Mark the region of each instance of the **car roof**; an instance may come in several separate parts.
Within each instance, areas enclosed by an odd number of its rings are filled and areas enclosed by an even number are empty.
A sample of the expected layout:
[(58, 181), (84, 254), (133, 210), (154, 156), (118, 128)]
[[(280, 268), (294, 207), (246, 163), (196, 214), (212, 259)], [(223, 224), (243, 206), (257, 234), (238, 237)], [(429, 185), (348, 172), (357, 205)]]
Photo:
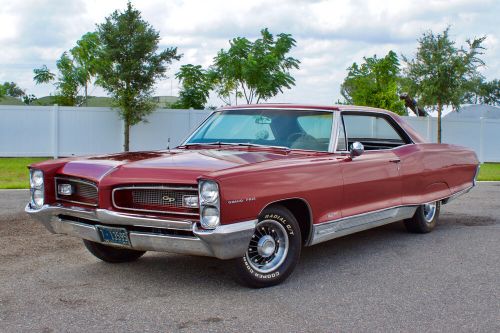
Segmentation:
[(275, 109), (298, 110), (314, 110), (337, 111), (368, 111), (389, 114), (394, 114), (386, 110), (377, 108), (364, 106), (346, 105), (334, 105), (328, 106), (322, 105), (300, 104), (278, 103), (262, 103), (260, 104), (245, 104), (233, 106), (226, 106), (219, 109), (220, 110), (247, 109)]

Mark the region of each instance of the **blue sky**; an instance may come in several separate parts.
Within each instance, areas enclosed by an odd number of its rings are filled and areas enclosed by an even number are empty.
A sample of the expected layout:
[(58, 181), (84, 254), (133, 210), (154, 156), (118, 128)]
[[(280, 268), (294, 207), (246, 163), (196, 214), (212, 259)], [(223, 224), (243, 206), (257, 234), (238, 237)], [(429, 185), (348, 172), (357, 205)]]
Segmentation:
[[(190, 63), (208, 66), (219, 49), (228, 47), (228, 41), (235, 36), (257, 37), (261, 28), (266, 27), (274, 34), (284, 32), (292, 34), (298, 42), (292, 54), (302, 62), (300, 69), (293, 72), (297, 83), (293, 89), (275, 97), (272, 102), (294, 102), (330, 104), (340, 98), (339, 90), (348, 66), (362, 60), (363, 56), (385, 55), (390, 49), (410, 57), (415, 53), (418, 38), (427, 30), (438, 32), (450, 25), (452, 38), (460, 45), (468, 38), (487, 36), (485, 44), (487, 48), (483, 57), (488, 67), (480, 69), (488, 79), (500, 78), (500, 27), (498, 20), (500, 1), (488, 0), (465, 1), (461, 0), (395, 1), (363, 0), (341, 1), (303, 1), (299, 0), (251, 1), (221, 1), (144, 0), (131, 2), (142, 12), (144, 18), (160, 31), (162, 47), (177, 46), (184, 57), (169, 68), (169, 78), (157, 83), (156, 95), (177, 95), (179, 82), (172, 78), (180, 65)], [(95, 24), (100, 23), (115, 9), (125, 9), (126, 0), (64, 0), (13, 1), (0, 0), (0, 81), (15, 81), (28, 92), (40, 96), (47, 95), (55, 90), (50, 84), (37, 86), (32, 82), (33, 69), (44, 64), (55, 71), (55, 62), (65, 50), (70, 49), (83, 34), (95, 29)], [(92, 95), (105, 95), (99, 87), (90, 88)], [(218, 106), (222, 103), (215, 97), (211, 97), (210, 104)]]

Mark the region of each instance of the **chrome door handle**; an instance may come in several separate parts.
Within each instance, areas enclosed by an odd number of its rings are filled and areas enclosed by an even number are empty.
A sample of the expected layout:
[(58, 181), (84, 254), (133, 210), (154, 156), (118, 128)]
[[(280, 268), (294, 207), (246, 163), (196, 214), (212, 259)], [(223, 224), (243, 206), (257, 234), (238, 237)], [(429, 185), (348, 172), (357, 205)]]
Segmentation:
[(389, 160), (389, 162), (394, 163), (400, 163), (401, 161), (398, 157), (397, 159), (393, 159)]

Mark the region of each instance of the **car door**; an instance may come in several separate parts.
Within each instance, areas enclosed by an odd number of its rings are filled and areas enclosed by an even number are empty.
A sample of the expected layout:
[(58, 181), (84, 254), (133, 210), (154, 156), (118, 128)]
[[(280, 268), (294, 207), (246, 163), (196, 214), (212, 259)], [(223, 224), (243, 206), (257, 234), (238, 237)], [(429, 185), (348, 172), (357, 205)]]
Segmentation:
[(386, 115), (370, 112), (341, 112), (343, 130), (346, 137), (343, 146), (347, 149), (356, 141), (361, 142), (365, 148), (364, 153), (360, 156), (344, 159), (341, 164), (343, 183), (342, 216), (346, 217), (376, 211), (401, 205), (402, 183), (400, 175), (400, 159), (393, 151), (392, 147), (404, 144), (404, 141), (388, 120)]

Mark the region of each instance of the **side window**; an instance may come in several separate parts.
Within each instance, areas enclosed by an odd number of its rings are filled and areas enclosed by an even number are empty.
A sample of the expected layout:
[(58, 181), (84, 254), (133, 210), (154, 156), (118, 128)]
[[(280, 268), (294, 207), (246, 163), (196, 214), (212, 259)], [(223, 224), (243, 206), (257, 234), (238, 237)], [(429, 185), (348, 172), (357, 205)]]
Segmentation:
[(366, 150), (371, 150), (390, 149), (405, 144), (405, 141), (398, 132), (388, 121), (385, 117), (375, 115), (345, 114), (343, 117), (348, 144), (349, 147), (353, 142), (358, 141), (364, 145)]

